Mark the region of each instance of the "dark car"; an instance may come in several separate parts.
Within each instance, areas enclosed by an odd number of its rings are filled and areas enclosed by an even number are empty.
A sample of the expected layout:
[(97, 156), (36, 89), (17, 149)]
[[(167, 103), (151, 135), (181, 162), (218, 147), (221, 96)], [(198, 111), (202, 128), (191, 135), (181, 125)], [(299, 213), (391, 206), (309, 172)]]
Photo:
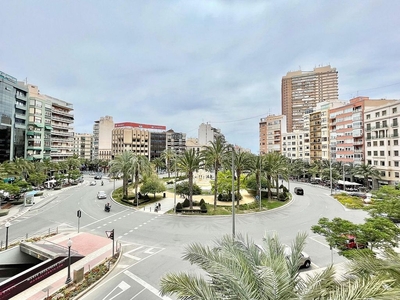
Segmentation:
[(294, 192), (295, 194), (300, 195), (304, 195), (304, 190), (303, 189), (299, 187), (295, 187)]
[(102, 175), (97, 175), (93, 177), (95, 178), (93, 179), (100, 179), (98, 180), (102, 179)]

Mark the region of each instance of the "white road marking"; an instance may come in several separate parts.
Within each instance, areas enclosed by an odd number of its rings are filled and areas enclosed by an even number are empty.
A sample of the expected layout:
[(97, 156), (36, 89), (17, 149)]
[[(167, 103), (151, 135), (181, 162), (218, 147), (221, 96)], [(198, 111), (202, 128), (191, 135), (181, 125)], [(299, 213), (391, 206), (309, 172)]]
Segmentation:
[(132, 273), (128, 270), (127, 270), (123, 273), (135, 281), (140, 284), (154, 294), (159, 297), (165, 300), (171, 300), (171, 298), (165, 296), (161, 297), (159, 291), (160, 290), (158, 290), (143, 280)]
[(107, 299), (109, 295), (113, 293), (117, 288), (121, 290), (121, 291), (114, 296), (108, 299), (111, 300), (115, 298), (121, 294), (125, 291), (130, 288), (130, 285), (123, 281), (121, 283), (107, 294), (103, 299)]
[(150, 252), (155, 248), (150, 248), (145, 251), (144, 252), (144, 253), (149, 254), (156, 254), (154, 252)]

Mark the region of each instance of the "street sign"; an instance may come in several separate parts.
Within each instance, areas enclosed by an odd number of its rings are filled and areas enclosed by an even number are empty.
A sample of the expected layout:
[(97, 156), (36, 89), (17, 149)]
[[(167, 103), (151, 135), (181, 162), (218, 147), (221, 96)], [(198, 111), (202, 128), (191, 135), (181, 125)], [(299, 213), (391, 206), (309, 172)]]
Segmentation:
[(110, 231), (106, 231), (106, 233), (107, 237), (113, 240), (114, 240), (114, 229)]
[(77, 213), (77, 217), (80, 218), (81, 218), (81, 210), (78, 210)]

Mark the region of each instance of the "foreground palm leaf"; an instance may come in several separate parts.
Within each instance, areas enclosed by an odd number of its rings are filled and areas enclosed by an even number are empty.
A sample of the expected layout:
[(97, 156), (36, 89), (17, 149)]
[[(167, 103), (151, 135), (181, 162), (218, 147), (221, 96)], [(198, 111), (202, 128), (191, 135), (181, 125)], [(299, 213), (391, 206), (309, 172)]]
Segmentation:
[(203, 277), (197, 274), (180, 273), (176, 274), (168, 274), (161, 279), (161, 295), (174, 295), (181, 299), (239, 300), (243, 299), (254, 300), (322, 299), (395, 299), (400, 296), (399, 289), (394, 287), (393, 280), (380, 276), (355, 275), (341, 279), (335, 279), (334, 267), (329, 267), (317, 274), (301, 277), (298, 270), (300, 254), (304, 247), (307, 235), (299, 233), (291, 246), (292, 254), (287, 258), (284, 250), (285, 246), (279, 240), (277, 236), (266, 236), (262, 246), (255, 245), (249, 238), (225, 236), (216, 242), (213, 247), (205, 246), (195, 243), (188, 246), (185, 251), (183, 259), (197, 265), (207, 274)]

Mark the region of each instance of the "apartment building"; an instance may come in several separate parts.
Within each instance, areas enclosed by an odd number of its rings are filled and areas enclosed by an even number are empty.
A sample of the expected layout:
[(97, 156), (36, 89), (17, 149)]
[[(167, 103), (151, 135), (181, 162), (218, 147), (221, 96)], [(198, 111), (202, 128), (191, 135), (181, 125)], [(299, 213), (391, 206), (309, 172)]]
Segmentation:
[(286, 127), (288, 132), (292, 132), (294, 130), (303, 130), (303, 116), (307, 110), (316, 107), (317, 103), (325, 101), (330, 102), (338, 99), (338, 73), (336, 69), (329, 66), (326, 66), (314, 68), (313, 71), (300, 71), (288, 72), (287, 75), (282, 77), (281, 92), (281, 97), (282, 115), (286, 115)]
[(166, 145), (167, 149), (171, 149), (173, 151), (178, 155), (182, 154), (185, 152), (186, 148), (186, 134), (184, 133), (180, 133), (176, 132), (171, 129), (166, 132), (166, 137), (167, 143)]
[(121, 154), (125, 151), (133, 152), (135, 154), (145, 156), (150, 159), (150, 132), (146, 129), (130, 127), (117, 127), (112, 130), (112, 146), (111, 144), (112, 157), (114, 157)]
[(105, 116), (94, 122), (93, 131), (93, 159), (106, 160), (108, 161), (112, 159), (112, 132), (114, 128), (114, 122), (112, 116)]
[(350, 100), (348, 104), (340, 107), (331, 109), (329, 113), (330, 125), (331, 153), (333, 160), (345, 163), (356, 164), (361, 164), (365, 163), (365, 150), (364, 127), (364, 110), (384, 105), (395, 101), (396, 100), (376, 99), (369, 99), (369, 97), (357, 97)]
[(16, 78), (10, 75), (0, 71), (0, 153), (0, 163), (18, 158), (25, 158), (25, 151), (26, 147), (25, 143), (26, 137), (28, 100), (27, 97), (27, 89), (23, 83), (18, 82)]
[(222, 134), (220, 129), (215, 128), (210, 125), (212, 124), (206, 123), (207, 124), (202, 123), (199, 127), (198, 132), (198, 141), (201, 146), (209, 145), (209, 143), (214, 142), (218, 136), (222, 137), (222, 138), (225, 142), (225, 136)]
[(74, 155), (76, 155), (80, 158), (91, 161), (92, 159), (93, 161), (93, 134), (83, 133), (74, 133), (73, 141), (74, 139), (73, 147), (73, 151)]
[(261, 118), (259, 124), (259, 135), (260, 153), (263, 154), (273, 152), (282, 152), (281, 146), (282, 142), (282, 134), (287, 132), (286, 127), (286, 116), (282, 115), (274, 116), (276, 115), (270, 115), (265, 118)]
[(369, 179), (372, 186), (376, 188), (382, 185), (392, 185), (400, 183), (400, 147), (399, 143), (400, 139), (399, 133), (400, 107), (400, 100), (397, 100), (378, 107), (368, 108), (365, 109), (365, 116), (364, 127), (366, 138), (365, 158), (366, 164), (375, 166), (380, 172), (381, 179)]
[(310, 150), (305, 148), (305, 140), (309, 140), (309, 133), (304, 131), (295, 130), (295, 131), (288, 133), (282, 133), (282, 155), (293, 160), (300, 159), (307, 162), (310, 162)]
[(161, 157), (167, 146), (167, 135), (165, 131), (159, 132), (151, 131), (150, 134), (150, 159), (153, 160), (154, 158), (158, 158)]
[(74, 115), (72, 114), (73, 108), (72, 104), (62, 100), (40, 93), (38, 86), (27, 84), (29, 103), (29, 119), (28, 123), (26, 157), (29, 160), (40, 160), (48, 158), (54, 161), (61, 161), (73, 156), (73, 129)]

